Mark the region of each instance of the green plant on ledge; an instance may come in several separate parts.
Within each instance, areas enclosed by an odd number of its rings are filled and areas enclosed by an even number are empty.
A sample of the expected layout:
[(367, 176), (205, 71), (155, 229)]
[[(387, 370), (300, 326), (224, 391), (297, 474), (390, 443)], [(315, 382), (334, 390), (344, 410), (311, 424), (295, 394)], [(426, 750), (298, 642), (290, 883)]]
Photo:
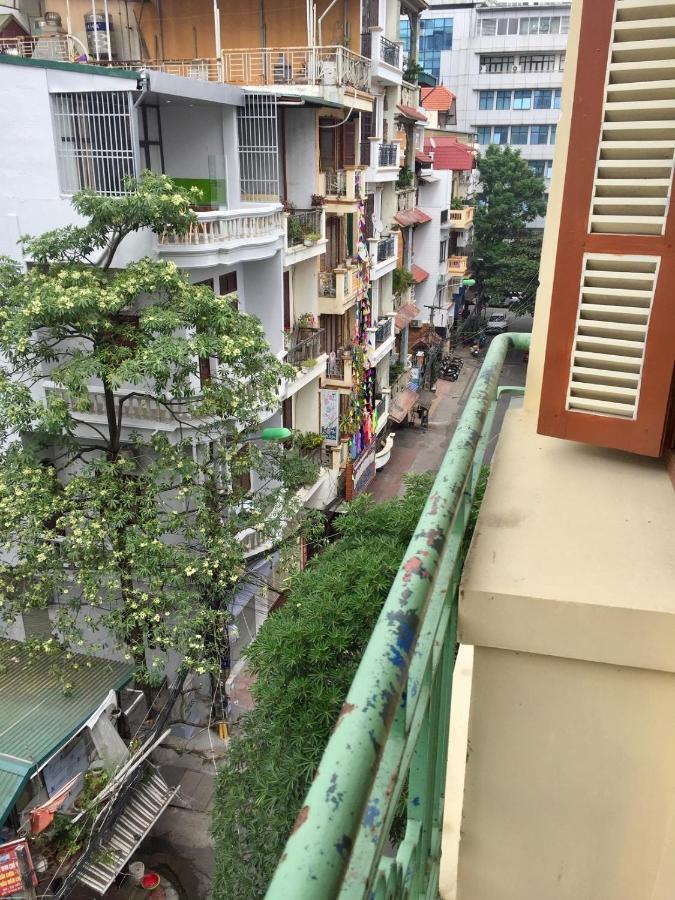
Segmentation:
[(301, 243), (303, 240), (303, 233), (300, 221), (297, 216), (290, 214), (288, 219), (287, 228), (288, 239), (291, 244)]
[(321, 434), (314, 432), (308, 432), (304, 433), (297, 431), (294, 434), (294, 443), (299, 449), (306, 450), (313, 450), (322, 446), (324, 439)]
[(310, 358), (303, 361), (301, 365), (304, 370), (310, 370), (314, 368), (317, 364), (317, 358)]
[(402, 294), (415, 283), (414, 278), (411, 272), (404, 268), (398, 267), (394, 269), (392, 276), (392, 290), (395, 295), (401, 295)]
[(453, 210), (460, 210), (464, 208), (469, 205), (467, 198), (459, 197), (453, 197), (452, 199), (450, 208)]
[(317, 243), (320, 238), (320, 234), (314, 231), (310, 231), (304, 234), (304, 240), (313, 243)]
[(405, 166), (401, 166), (397, 180), (397, 188), (401, 189), (412, 186), (414, 179), (413, 172)]
[(403, 74), (403, 79), (413, 84), (417, 84), (420, 75), (424, 74), (424, 69), (415, 59), (409, 59)]

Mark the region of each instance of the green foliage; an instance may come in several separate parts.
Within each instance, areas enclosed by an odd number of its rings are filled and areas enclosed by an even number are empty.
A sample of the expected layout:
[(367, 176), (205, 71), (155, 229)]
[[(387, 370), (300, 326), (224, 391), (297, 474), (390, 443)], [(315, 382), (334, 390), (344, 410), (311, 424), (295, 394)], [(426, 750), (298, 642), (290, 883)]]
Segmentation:
[(399, 174), (397, 180), (397, 188), (403, 188), (408, 187), (412, 185), (414, 180), (414, 173), (406, 166), (402, 166), (399, 171)]
[(404, 268), (398, 267), (394, 269), (392, 277), (392, 290), (395, 295), (401, 295), (414, 284), (414, 278), (411, 272)]
[(297, 431), (294, 434), (294, 444), (301, 449), (312, 450), (320, 448), (323, 445), (324, 439), (321, 434), (314, 432), (308, 432), (304, 433)]
[(484, 300), (488, 298), (497, 303), (516, 292), (532, 302), (536, 294), (541, 238), (527, 229), (528, 224), (545, 213), (546, 204), (543, 179), (532, 172), (518, 150), (508, 147), (490, 146), (478, 160), (481, 179), (481, 188), (474, 217), (473, 267), (480, 286), (480, 299)]
[[(138, 678), (154, 681), (162, 674), (166, 652), (172, 651), (197, 672), (218, 671), (231, 599), (245, 570), (238, 534), (249, 527), (271, 537), (295, 512), (292, 490), (282, 479), (280, 488), (259, 494), (254, 504), (242, 502), (247, 490), (240, 476), (252, 468), (269, 484), (279, 483), (280, 450), (248, 444), (263, 412), (277, 405), (279, 379), (293, 373), (269, 351), (260, 321), (237, 311), (229, 300), (204, 287), (191, 285), (174, 264), (143, 259), (119, 271), (109, 266), (123, 236), (139, 229), (184, 231), (193, 220), (190, 197), (178, 192), (168, 178), (145, 174), (124, 198), (106, 198), (84, 190), (72, 202), (88, 224), (60, 229), (23, 242), (38, 264), (22, 274), (12, 262), (0, 260), (0, 446), (0, 542), (6, 553), (0, 568), (0, 609), (6, 625), (28, 608), (53, 608), (53, 635), (37, 644), (47, 653), (70, 659), (71, 650), (90, 643), (89, 631), (98, 632), (98, 647), (110, 640), (136, 662)], [(200, 388), (199, 358), (219, 359), (210, 379)], [(156, 430), (136, 428), (133, 403), (142, 405), (135, 415), (158, 423)], [(90, 384), (96, 384), (102, 405), (95, 411)]]
[(299, 218), (291, 214), (288, 219), (287, 226), (288, 239), (294, 244), (300, 243), (303, 239), (303, 230)]
[(398, 379), (405, 369), (404, 363), (397, 362), (390, 366), (389, 371), (389, 383), (392, 384)]
[(286, 604), (269, 618), (247, 652), (256, 706), (244, 721), (240, 733), (231, 740), (226, 761), (219, 773), (213, 823), (216, 846), (216, 868), (211, 900), (258, 900), (263, 896), (295, 818), (301, 806), (366, 645), (417, 522), (431, 484), (429, 475), (410, 478), (405, 496), (377, 505), (368, 495), (355, 500), (337, 523), (341, 539), (310, 562), (306, 570), (293, 577)]
[(451, 205), (451, 210), (461, 210), (469, 205), (467, 198), (463, 197), (456, 197), (458, 196), (452, 198)]
[(403, 79), (413, 84), (417, 84), (420, 75), (424, 74), (424, 67), (412, 58), (410, 58), (403, 73)]

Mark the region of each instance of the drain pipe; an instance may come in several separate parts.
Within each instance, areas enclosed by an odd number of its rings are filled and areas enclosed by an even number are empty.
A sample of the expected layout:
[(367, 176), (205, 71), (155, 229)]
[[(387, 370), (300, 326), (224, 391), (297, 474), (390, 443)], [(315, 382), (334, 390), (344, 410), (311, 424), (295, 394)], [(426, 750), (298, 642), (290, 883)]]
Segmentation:
[(332, 1), (321, 15), (318, 20), (318, 29), (319, 47), (323, 46), (322, 35), (322, 22), (324, 18), (328, 13), (336, 4), (339, 0), (332, 0)]

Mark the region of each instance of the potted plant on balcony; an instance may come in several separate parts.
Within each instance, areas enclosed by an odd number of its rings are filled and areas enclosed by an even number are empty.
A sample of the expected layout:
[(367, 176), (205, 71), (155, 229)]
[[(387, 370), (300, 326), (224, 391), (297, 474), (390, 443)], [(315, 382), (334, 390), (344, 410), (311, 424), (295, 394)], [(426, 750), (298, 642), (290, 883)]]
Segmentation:
[(317, 358), (310, 358), (302, 361), (301, 367), (303, 371), (309, 371), (314, 368), (317, 364)]
[(324, 195), (316, 194), (312, 194), (311, 199), (311, 206), (314, 208), (319, 208), (324, 206), (326, 202), (326, 199)]
[(305, 246), (309, 247), (316, 244), (320, 238), (320, 234), (314, 231), (310, 231), (305, 233), (303, 238)]
[(299, 340), (305, 340), (312, 336), (312, 334), (316, 332), (317, 328), (315, 316), (311, 313), (307, 312), (298, 316), (296, 320), (296, 326), (299, 336)]
[(288, 217), (287, 226), (287, 234), (289, 246), (296, 246), (302, 243), (304, 238), (302, 228), (299, 219), (291, 213)]

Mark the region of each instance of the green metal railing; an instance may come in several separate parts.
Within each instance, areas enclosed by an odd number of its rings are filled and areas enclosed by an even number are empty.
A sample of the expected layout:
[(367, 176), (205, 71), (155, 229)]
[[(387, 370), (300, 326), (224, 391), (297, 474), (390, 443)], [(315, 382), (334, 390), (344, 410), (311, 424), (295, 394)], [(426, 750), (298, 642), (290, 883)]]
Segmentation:
[[(495, 411), (499, 379), (509, 346), (527, 351), (531, 339), (529, 334), (504, 334), (493, 339), (401, 566), (363, 656), (339, 718), (267, 894), (267, 900), (304, 900), (418, 898), (436, 899), (438, 890), (452, 678), (456, 653), (457, 597), (462, 565), (462, 544)], [(406, 785), (405, 836), (392, 856), (388, 837)]]

